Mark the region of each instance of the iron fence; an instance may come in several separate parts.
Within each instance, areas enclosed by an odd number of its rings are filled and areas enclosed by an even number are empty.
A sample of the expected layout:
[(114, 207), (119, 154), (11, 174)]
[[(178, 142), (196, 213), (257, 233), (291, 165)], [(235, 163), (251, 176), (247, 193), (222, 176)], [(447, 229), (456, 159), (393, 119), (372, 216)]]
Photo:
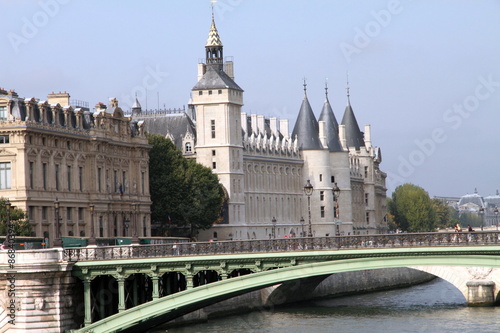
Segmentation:
[(64, 248), (64, 259), (71, 262), (82, 261), (142, 258), (159, 257), (250, 253), (287, 252), (292, 251), (307, 251), (371, 248), (387, 248), (433, 246), (457, 246), (494, 245), (500, 243), (500, 232), (496, 231), (480, 232), (462, 232), (458, 233), (452, 232), (382, 234), (375, 235), (340, 236), (309, 238), (310, 237), (298, 238), (272, 239), (260, 240), (218, 241), (164, 244), (136, 245), (68, 248)]

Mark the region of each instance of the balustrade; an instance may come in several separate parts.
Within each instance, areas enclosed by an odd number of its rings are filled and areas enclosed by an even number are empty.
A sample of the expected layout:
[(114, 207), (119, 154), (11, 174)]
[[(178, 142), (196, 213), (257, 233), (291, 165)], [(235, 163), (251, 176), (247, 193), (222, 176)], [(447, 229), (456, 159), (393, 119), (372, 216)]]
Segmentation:
[(280, 252), (312, 250), (332, 250), (370, 248), (388, 248), (434, 246), (459, 246), (492, 245), (500, 243), (500, 232), (496, 231), (489, 232), (461, 232), (410, 233), (392, 234), (345, 236), (290, 238), (280, 239), (258, 240), (224, 241), (198, 242), (170, 244), (138, 245), (94, 247), (70, 248), (64, 248), (64, 259), (68, 261), (85, 261), (142, 258), (174, 256), (212, 255), (227, 254)]

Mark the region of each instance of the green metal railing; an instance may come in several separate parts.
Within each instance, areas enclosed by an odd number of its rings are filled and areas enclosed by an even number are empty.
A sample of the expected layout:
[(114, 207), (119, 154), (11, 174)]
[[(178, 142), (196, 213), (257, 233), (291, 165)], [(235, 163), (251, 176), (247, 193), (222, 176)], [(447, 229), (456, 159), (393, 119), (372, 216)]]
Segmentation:
[(349, 236), (322, 237), (314, 238), (293, 238), (257, 240), (223, 241), (199, 242), (167, 244), (114, 246), (69, 248), (64, 249), (64, 259), (71, 262), (82, 261), (124, 259), (160, 257), (246, 253), (261, 253), (291, 251), (373, 248), (386, 248), (432, 246), (456, 246), (479, 245), (493, 245), (500, 244), (500, 232), (496, 231), (480, 232), (464, 232), (407, 233), (393, 234)]

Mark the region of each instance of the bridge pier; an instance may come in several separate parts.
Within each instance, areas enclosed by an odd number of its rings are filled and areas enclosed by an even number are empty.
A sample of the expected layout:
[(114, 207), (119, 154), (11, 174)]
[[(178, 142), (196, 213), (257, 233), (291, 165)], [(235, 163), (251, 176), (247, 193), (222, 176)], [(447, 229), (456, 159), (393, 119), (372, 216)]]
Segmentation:
[(83, 319), (84, 314), (82, 298), (81, 283), (71, 275), (73, 264), (62, 260), (62, 249), (20, 250), (14, 253), (15, 258), (13, 266), (9, 266), (9, 259), (7, 250), (0, 251), (0, 332), (63, 332), (69, 329), (78, 328)]
[(467, 288), (468, 286), (467, 302), (469, 306), (493, 306), (495, 303), (495, 282), (489, 281), (473, 280), (475, 281), (468, 281), (466, 284)]

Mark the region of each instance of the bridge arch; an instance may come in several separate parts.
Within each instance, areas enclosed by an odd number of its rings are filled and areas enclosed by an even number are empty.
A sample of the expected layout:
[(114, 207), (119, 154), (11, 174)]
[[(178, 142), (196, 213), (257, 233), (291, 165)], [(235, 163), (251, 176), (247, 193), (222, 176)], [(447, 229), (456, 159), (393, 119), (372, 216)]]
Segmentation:
[[(496, 256), (466, 255), (460, 257), (460, 260), (454, 260), (445, 255), (427, 256), (423, 259), (417, 256), (372, 257), (329, 261), (323, 261), (265, 271), (224, 280), (190, 289), (145, 303), (131, 309), (119, 313), (87, 326), (74, 332), (130, 332), (150, 328), (216, 302), (248, 292), (284, 282), (298, 279), (351, 271), (386, 268), (407, 267), (425, 269), (425, 267), (475, 267), (479, 266), (500, 268), (500, 258)], [(495, 275), (490, 276), (496, 285), (500, 287), (500, 270), (495, 270)], [(454, 282), (452, 278), (444, 278), (459, 288)], [(498, 288), (496, 288), (495, 297), (498, 301)], [(421, 266), (424, 261), (427, 266)]]

